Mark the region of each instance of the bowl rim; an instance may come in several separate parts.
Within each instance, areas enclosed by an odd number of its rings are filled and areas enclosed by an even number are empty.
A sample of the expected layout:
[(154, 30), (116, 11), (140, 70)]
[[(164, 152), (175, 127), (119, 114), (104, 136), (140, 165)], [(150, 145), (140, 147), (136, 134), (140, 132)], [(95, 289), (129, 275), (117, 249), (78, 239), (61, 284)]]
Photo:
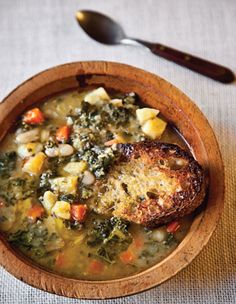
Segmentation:
[[(34, 91), (40, 80), (50, 78), (54, 72), (59, 72), (64, 79), (67, 74), (82, 75), (100, 73), (117, 77), (120, 75), (129, 78), (139, 77), (147, 77), (149, 81), (148, 85), (152, 87), (156, 86), (167, 96), (175, 102), (181, 100), (181, 105), (180, 107), (183, 111), (184, 105), (190, 107), (189, 113), (193, 112), (198, 115), (200, 122), (204, 125), (195, 127), (205, 130), (211, 140), (211, 147), (207, 147), (209, 155), (213, 158), (219, 171), (219, 175), (214, 182), (214, 185), (218, 187), (216, 202), (210, 210), (206, 209), (202, 217), (195, 221), (193, 229), (199, 236), (197, 249), (195, 244), (192, 250), (185, 252), (184, 258), (176, 254), (181, 252), (176, 249), (166, 258), (159, 263), (141, 272), (128, 277), (117, 279), (101, 281), (94, 281), (80, 280), (64, 277), (49, 271), (43, 269), (33, 263), (27, 262), (22, 255), (13, 250), (3, 238), (0, 239), (0, 264), (9, 272), (19, 279), (34, 287), (63, 296), (87, 299), (100, 299), (120, 297), (138, 293), (158, 285), (172, 277), (189, 264), (200, 252), (206, 245), (215, 229), (223, 211), (225, 182), (224, 181), (224, 168), (222, 158), (215, 135), (209, 123), (206, 118), (193, 101), (172, 84), (158, 76), (154, 74), (132, 66), (115, 62), (99, 61), (82, 61), (63, 64), (45, 70), (24, 81), (5, 97), (0, 105), (0, 126), (4, 121), (7, 115), (14, 109), (14, 101), (18, 95), (22, 97), (30, 91)], [(167, 272), (166, 266), (173, 257), (177, 258), (178, 266), (170, 264), (170, 268)], [(157, 276), (157, 269), (166, 270), (166, 274)], [(205, 228), (204, 236), (201, 235), (203, 224), (208, 224)], [(192, 238), (187, 241), (192, 245)], [(143, 285), (142, 280), (148, 281)], [(73, 70), (73, 72), (68, 72), (68, 70)], [(49, 281), (53, 279), (53, 283)]]

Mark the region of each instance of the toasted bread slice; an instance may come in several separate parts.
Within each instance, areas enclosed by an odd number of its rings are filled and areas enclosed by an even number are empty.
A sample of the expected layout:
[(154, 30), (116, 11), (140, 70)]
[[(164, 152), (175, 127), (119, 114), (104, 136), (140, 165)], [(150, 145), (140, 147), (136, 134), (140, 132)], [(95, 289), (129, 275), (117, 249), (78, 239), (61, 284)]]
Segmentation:
[(119, 148), (122, 155), (104, 179), (96, 183), (95, 188), (96, 197), (92, 208), (99, 213), (116, 216), (135, 223), (151, 227), (166, 223), (190, 213), (200, 205), (204, 198), (206, 190), (206, 180), (203, 169), (193, 157), (177, 145), (162, 143), (152, 141), (132, 144), (121, 144)]

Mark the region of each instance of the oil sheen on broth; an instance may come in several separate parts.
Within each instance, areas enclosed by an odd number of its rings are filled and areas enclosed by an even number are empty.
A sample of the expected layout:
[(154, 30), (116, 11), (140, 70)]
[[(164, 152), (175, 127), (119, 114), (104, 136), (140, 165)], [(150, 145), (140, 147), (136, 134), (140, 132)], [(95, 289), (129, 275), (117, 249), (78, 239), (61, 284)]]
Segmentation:
[(105, 280), (125, 277), (139, 272), (159, 262), (171, 253), (185, 236), (191, 223), (191, 216), (154, 229), (149, 229), (139, 225), (126, 222), (119, 218), (107, 217), (92, 211), (87, 201), (92, 196), (94, 182), (106, 175), (117, 155), (117, 144), (121, 143), (142, 141), (148, 139), (177, 144), (183, 148), (188, 149), (180, 135), (160, 117), (158, 111), (154, 109), (141, 108), (137, 103), (135, 94), (108, 94), (102, 87), (88, 92), (71, 92), (49, 100), (37, 108), (33, 108), (25, 112), (19, 119), (15, 131), (7, 135), (1, 144), (0, 153), (0, 229), (12, 245), (42, 267), (66, 276), (80, 279)]

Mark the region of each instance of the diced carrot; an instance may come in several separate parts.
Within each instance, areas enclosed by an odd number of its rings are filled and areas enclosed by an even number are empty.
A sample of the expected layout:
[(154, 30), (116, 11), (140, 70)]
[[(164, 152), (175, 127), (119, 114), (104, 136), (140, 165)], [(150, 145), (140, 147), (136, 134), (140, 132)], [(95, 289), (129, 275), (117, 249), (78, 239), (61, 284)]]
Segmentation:
[(5, 206), (5, 202), (1, 197), (0, 199), (0, 208), (4, 207)]
[(55, 264), (55, 266), (61, 268), (65, 263), (65, 256), (63, 252), (59, 252), (56, 257)]
[(174, 222), (169, 223), (166, 228), (167, 232), (169, 233), (173, 233), (177, 231), (180, 227), (180, 224), (176, 221), (172, 221)]
[(121, 135), (116, 135), (114, 139), (113, 137), (113, 139), (108, 141), (103, 144), (106, 146), (112, 146), (113, 144), (126, 143), (126, 142), (125, 138)]
[(141, 249), (143, 247), (144, 243), (144, 242), (142, 238), (135, 237), (133, 240), (133, 244), (136, 249)]
[(69, 138), (71, 131), (70, 127), (69, 127), (66, 125), (61, 127), (57, 130), (56, 135), (56, 139), (60, 142), (67, 142)]
[(125, 264), (129, 264), (133, 262), (135, 259), (135, 255), (129, 250), (122, 252), (119, 256), (121, 261)]
[(44, 213), (44, 208), (42, 206), (38, 205), (35, 205), (31, 207), (27, 212), (27, 217), (32, 221), (34, 221), (38, 218), (42, 217), (42, 216)]
[(41, 124), (44, 120), (44, 116), (42, 112), (41, 112), (39, 108), (35, 108), (33, 109), (32, 109), (26, 112), (23, 117), (23, 122), (24, 122), (28, 124)]
[(117, 142), (118, 144), (117, 139), (114, 139), (110, 140), (104, 143), (105, 146), (112, 146), (113, 144), (117, 144)]
[(99, 274), (103, 271), (104, 267), (104, 264), (100, 261), (96, 260), (92, 260), (88, 267), (88, 272), (91, 274)]
[(77, 204), (72, 204), (70, 210), (72, 219), (73, 219), (79, 222), (84, 222), (87, 214), (87, 205)]

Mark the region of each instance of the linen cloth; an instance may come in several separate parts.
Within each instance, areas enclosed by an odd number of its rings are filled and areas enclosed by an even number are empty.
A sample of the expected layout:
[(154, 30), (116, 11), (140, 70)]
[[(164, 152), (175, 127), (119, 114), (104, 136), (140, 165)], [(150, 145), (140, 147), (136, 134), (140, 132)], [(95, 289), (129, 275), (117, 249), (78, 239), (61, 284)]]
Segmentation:
[[(177, 0), (128, 0), (111, 0), (107, 1), (97, 0), (0, 0), (0, 100), (19, 84), (36, 73), (52, 66), (68, 62), (87, 60), (106, 60), (127, 63), (155, 73), (171, 82), (193, 99), (207, 117), (215, 132), (220, 145), (224, 160), (226, 172), (226, 203), (223, 217), (216, 231), (207, 246), (189, 266), (170, 280), (155, 288), (137, 295), (113, 300), (99, 301), (99, 303), (158, 303), (162, 304), (173, 303), (236, 303), (236, 182), (235, 157), (236, 137), (236, 83), (225, 85), (206, 78), (151, 54), (144, 49), (136, 47), (114, 46), (104, 46), (89, 39), (75, 22), (74, 15), (77, 9), (91, 9), (100, 11), (111, 16), (123, 26), (128, 35), (165, 44), (222, 64), (236, 72), (236, 0), (230, 0)], [(2, 269), (0, 269), (0, 303), (26, 304), (31, 303), (82, 303), (98, 303), (95, 301), (70, 299), (50, 294), (31, 287), (19, 281)]]

